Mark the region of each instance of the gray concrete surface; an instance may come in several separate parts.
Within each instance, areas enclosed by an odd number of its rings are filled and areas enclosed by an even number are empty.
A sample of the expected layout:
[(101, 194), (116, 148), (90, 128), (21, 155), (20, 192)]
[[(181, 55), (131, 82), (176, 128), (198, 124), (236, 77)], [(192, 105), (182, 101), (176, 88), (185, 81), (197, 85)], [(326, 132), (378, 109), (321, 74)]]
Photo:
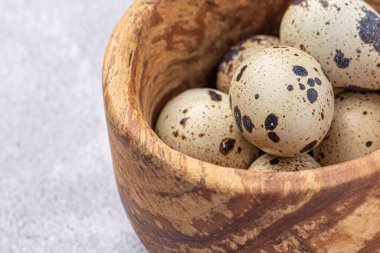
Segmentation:
[(117, 192), (112, 168), (103, 110), (101, 87), (101, 66), (106, 43), (113, 27), (131, 1), (125, 0), (40, 0), (36, 1), (24, 0), (0, 0), (0, 7), (0, 155), (0, 252), (30, 253), (51, 252), (57, 253), (116, 252), (137, 253), (146, 252), (138, 240), (124, 214)]

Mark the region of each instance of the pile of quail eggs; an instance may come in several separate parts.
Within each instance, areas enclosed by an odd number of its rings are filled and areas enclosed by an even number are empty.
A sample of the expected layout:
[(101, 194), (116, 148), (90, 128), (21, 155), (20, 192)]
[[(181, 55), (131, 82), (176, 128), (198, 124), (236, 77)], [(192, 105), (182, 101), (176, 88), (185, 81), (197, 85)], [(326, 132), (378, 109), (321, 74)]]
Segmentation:
[(170, 147), (198, 159), (218, 165), (264, 172), (297, 171), (344, 162), (370, 153), (380, 148), (380, 15), (363, 0), (296, 0), (288, 9), (282, 21), (279, 38), (266, 35), (256, 35), (233, 46), (226, 55), (218, 70), (216, 89), (206, 88), (190, 89), (170, 100), (160, 114), (156, 126), (156, 134)]

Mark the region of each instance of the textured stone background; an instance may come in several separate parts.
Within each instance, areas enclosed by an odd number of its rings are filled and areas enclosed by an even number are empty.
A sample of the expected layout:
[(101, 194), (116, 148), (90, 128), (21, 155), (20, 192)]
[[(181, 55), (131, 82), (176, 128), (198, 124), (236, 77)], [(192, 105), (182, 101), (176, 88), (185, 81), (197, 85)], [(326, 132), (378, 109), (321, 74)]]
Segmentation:
[(40, 0), (36, 1), (24, 0), (0, 0), (0, 7), (0, 95), (0, 253), (14, 252), (18, 253), (29, 252), (79, 253), (94, 252), (105, 253), (112, 252), (139, 253), (144, 251), (125, 216), (116, 189), (112, 168), (104, 117), (101, 88), (101, 73), (102, 59), (108, 38), (117, 21), (132, 1), (124, 0)]

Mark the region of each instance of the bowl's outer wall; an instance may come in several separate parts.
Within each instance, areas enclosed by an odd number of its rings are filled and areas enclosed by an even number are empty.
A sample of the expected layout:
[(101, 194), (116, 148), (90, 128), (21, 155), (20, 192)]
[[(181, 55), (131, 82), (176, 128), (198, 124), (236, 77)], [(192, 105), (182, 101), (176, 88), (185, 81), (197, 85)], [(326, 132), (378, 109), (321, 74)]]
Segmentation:
[[(273, 174), (255, 173), (214, 166), (188, 157), (172, 150), (162, 143), (150, 128), (163, 97), (159, 92), (167, 93), (171, 90), (178, 92), (197, 82), (204, 85), (209, 79), (204, 73), (217, 63), (230, 44), (240, 38), (256, 32), (267, 32), (278, 25), (289, 1), (271, 0), (267, 1), (187, 0), (140, 0), (135, 2), (121, 20), (113, 33), (107, 50), (104, 64), (103, 87), (109, 135), (114, 166), (119, 192), (129, 218), (141, 240), (150, 252), (359, 252), (380, 252), (380, 152), (340, 165), (297, 173), (277, 173)], [(372, 4), (380, 8), (380, 1), (372, 0)], [(232, 22), (236, 22), (235, 29), (231, 31)], [(182, 87), (175, 87), (176, 83), (181, 83)], [(169, 71), (161, 73), (159, 68)], [(227, 35), (220, 31), (229, 31)]]

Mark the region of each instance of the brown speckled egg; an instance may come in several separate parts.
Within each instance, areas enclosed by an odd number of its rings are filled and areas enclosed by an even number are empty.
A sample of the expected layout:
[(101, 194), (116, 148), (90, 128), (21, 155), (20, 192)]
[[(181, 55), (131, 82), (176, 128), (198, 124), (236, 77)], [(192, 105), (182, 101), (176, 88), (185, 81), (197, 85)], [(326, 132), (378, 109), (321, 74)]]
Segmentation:
[(323, 165), (331, 165), (354, 159), (380, 149), (380, 93), (374, 93), (344, 92), (337, 97), (335, 101), (335, 113), (330, 130), (323, 141), (314, 151), (314, 157)]
[(293, 157), (310, 150), (320, 143), (330, 127), (334, 110), (334, 96), (331, 84), (324, 74), (320, 65), (315, 59), (302, 51), (288, 46), (275, 46), (263, 50), (253, 55), (241, 65), (234, 75), (230, 91), (231, 107), (234, 113), (236, 124), (247, 140), (267, 153), (283, 157)]
[(281, 41), (285, 44), (294, 46), (302, 49), (310, 54), (318, 60), (326, 71), (334, 87), (359, 87), (367, 89), (376, 90), (380, 90), (380, 17), (378, 13), (366, 3), (361, 0), (323, 0), (300, 0), (294, 2), (289, 8), (284, 17), (280, 28)]
[(264, 154), (256, 160), (250, 165), (249, 170), (253, 171), (262, 172), (292, 172), (318, 168), (321, 167), (314, 159), (314, 158), (307, 154), (303, 154), (297, 157), (289, 158), (285, 158), (273, 156), (268, 154)]
[(223, 61), (219, 67), (217, 77), (217, 89), (222, 91), (228, 94), (233, 75), (240, 64), (250, 56), (255, 53), (270, 46), (278, 45), (280, 42), (279, 38), (271, 36), (265, 35), (257, 35), (249, 38), (249, 39), (242, 41), (236, 45), (232, 47), (230, 51), (226, 55), (223, 60)]
[(160, 114), (156, 126), (156, 133), (167, 145), (176, 150), (195, 158), (221, 166), (246, 169), (250, 164), (258, 155), (259, 150), (246, 141), (238, 130), (234, 123), (234, 119), (229, 106), (228, 95), (217, 90), (196, 88), (188, 90), (182, 93), (169, 101)]

